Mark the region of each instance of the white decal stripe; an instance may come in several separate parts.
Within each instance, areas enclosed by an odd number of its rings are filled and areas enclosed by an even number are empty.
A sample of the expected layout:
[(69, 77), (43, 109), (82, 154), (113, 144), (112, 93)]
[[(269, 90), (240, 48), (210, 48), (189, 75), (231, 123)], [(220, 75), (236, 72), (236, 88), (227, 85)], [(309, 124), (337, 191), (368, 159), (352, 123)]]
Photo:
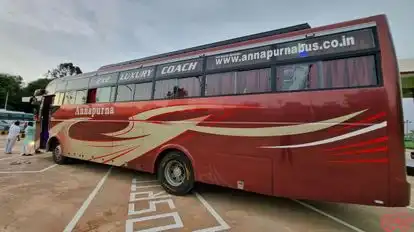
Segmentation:
[(354, 113), (339, 117), (318, 122), (308, 123), (296, 125), (292, 125), (275, 127), (247, 128), (239, 128), (219, 127), (197, 126), (188, 129), (190, 130), (205, 133), (212, 134), (230, 136), (256, 137), (258, 137), (286, 136), (287, 135), (295, 135), (313, 132), (318, 131), (332, 127), (348, 120), (366, 111), (367, 110), (362, 110)]
[(342, 135), (327, 139), (308, 143), (292, 145), (278, 146), (263, 146), (260, 148), (296, 148), (313, 146), (325, 144), (334, 142), (352, 137), (370, 132), (387, 126), (387, 122), (385, 120), (384, 122), (377, 124), (355, 131)]

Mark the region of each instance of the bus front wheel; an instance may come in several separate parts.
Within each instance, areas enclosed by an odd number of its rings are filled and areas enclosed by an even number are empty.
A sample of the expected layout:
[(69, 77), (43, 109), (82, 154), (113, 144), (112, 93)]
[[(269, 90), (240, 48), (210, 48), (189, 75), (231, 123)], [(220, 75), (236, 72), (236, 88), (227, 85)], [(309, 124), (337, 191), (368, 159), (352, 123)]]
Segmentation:
[(63, 155), (62, 149), (61, 145), (57, 145), (53, 150), (52, 155), (53, 153), (53, 159), (56, 164), (61, 164), (59, 165), (66, 164), (68, 162), (68, 158)]
[(162, 159), (157, 171), (159, 181), (165, 190), (167, 192), (174, 195), (185, 195), (193, 189), (194, 183), (194, 174), (192, 166), (190, 161), (187, 156), (179, 152), (174, 152), (169, 153)]

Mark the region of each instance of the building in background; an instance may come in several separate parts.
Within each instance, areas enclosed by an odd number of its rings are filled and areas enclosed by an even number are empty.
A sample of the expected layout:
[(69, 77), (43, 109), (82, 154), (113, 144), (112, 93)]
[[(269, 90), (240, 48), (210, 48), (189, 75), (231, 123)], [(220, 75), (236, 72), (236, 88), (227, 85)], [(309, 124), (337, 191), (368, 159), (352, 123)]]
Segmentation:
[(402, 82), (401, 80), (403, 91), (403, 97), (408, 98), (412, 98), (414, 95), (414, 58), (410, 58), (412, 59), (402, 59), (398, 60), (399, 69), (401, 77)]
[(414, 97), (413, 99), (414, 93), (414, 58), (409, 59), (402, 59), (398, 60), (399, 70), (401, 78), (401, 82), (403, 95), (403, 102), (404, 122), (404, 126), (405, 134), (412, 134), (409, 132), (414, 130)]

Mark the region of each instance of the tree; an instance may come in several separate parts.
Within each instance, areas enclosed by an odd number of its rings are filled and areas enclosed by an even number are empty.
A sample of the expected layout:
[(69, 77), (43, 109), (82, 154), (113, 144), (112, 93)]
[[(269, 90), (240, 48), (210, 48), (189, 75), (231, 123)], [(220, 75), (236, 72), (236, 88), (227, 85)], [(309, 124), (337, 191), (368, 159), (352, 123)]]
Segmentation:
[(23, 96), (28, 97), (33, 95), (33, 94), (36, 89), (45, 89), (48, 84), (50, 83), (51, 79), (45, 78), (42, 78), (29, 82), (25, 88), (24, 87), (22, 91)]
[(0, 104), (1, 108), (4, 108), (7, 94), (8, 94), (8, 98), (7, 107), (8, 110), (18, 110), (21, 106), (21, 101), (22, 91), (21, 91), (23, 79), (21, 76), (9, 75), (11, 74), (0, 73)]
[(45, 77), (51, 78), (52, 79), (75, 75), (83, 73), (82, 72), (81, 70), (78, 66), (74, 66), (73, 63), (62, 63), (58, 65), (57, 68), (50, 70), (45, 74)]
[(22, 97), (31, 97), (36, 89), (45, 89), (49, 82), (56, 78), (60, 78), (65, 76), (81, 74), (82, 70), (78, 66), (74, 66), (73, 63), (61, 63), (54, 69), (50, 70), (45, 74), (45, 78), (38, 79), (34, 81), (28, 83), (28, 85), (23, 88), (23, 78), (18, 75), (12, 75), (4, 73), (0, 73), (0, 108), (4, 108), (7, 96), (8, 96), (7, 103), (7, 109), (10, 110), (32, 112), (32, 106), (28, 103), (22, 102)]

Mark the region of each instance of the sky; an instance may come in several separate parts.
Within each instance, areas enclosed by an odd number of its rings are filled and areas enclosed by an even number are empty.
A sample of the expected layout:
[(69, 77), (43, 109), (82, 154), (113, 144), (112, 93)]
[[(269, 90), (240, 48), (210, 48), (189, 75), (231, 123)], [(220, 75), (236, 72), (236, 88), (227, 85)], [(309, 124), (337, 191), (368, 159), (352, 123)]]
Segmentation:
[[(414, 34), (412, 12), (414, 8), (414, 0), (316, 0), (312, 1), (300, 0), (140, 0), (0, 0), (0, 72), (20, 75), (28, 82), (36, 79), (62, 62), (72, 62), (86, 72), (93, 71), (104, 65), (148, 56), (204, 44), (307, 22), (314, 27), (380, 14), (387, 14), (398, 58), (414, 58)], [(407, 112), (412, 111), (408, 117), (414, 121), (414, 101), (405, 99), (404, 106), (409, 108)]]
[(312, 1), (300, 0), (279, 1), (275, 0), (148, 0), (34, 0), (0, 0), (0, 71), (20, 75), (27, 81), (33, 80), (62, 62), (68, 61), (80, 66), (84, 72), (93, 71), (104, 65), (190, 47), (307, 22), (313, 27), (384, 13), (388, 16), (398, 56), (402, 58), (414, 57), (414, 50), (412, 20), (413, 0), (349, 0), (345, 1), (325, 0)]

